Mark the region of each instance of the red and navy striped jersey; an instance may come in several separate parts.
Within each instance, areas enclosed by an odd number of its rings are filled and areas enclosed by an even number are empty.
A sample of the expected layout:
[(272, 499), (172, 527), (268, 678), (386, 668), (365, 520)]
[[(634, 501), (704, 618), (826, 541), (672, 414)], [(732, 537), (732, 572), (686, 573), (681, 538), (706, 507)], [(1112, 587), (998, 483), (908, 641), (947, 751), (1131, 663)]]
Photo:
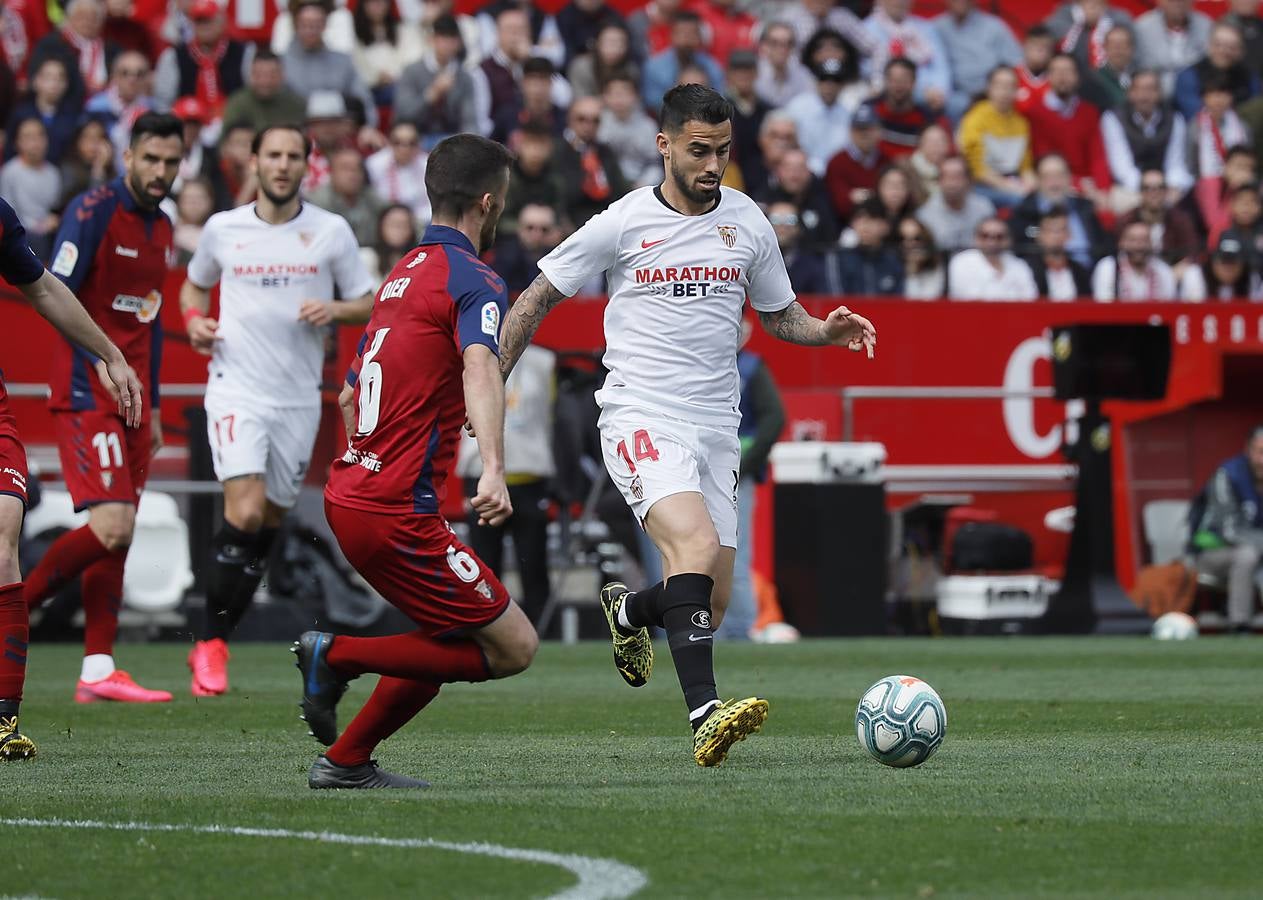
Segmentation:
[(16, 213), (9, 203), (0, 198), (0, 276), (11, 285), (18, 286), (30, 284), (36, 281), (43, 275), (44, 267), (29, 246), (25, 230)]
[(438, 514), (445, 495), (445, 485), (466, 415), (463, 386), (463, 352), (473, 344), (482, 344), (498, 355), (500, 326), (508, 305), (504, 281), (476, 257), (473, 245), (461, 231), (445, 226), (429, 226), (419, 246), (400, 260), (378, 291), (371, 317), (347, 380), (355, 392), (357, 424), (346, 454), (333, 463), (326, 491), (329, 502), (366, 511)]
[[(77, 196), (65, 210), (57, 236), (51, 271), (75, 293), (89, 314), (118, 347), (148, 389), (147, 415), (158, 406), (158, 376), (161, 359), (162, 333), (159, 312), (163, 300), (162, 290), (173, 255), (173, 228), (167, 216), (159, 210), (145, 210), (126, 188), (122, 177)], [(54, 349), (50, 408), (56, 411), (71, 410), (111, 409), (115, 406), (93, 371), (94, 357), (62, 338)]]

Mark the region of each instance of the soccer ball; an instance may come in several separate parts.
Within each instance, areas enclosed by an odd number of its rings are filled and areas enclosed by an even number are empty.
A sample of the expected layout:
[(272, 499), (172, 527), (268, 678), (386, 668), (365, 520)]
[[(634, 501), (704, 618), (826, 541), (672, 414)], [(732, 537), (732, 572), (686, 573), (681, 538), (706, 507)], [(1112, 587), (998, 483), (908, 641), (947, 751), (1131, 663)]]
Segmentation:
[(1183, 612), (1173, 611), (1160, 616), (1154, 623), (1152, 627), (1152, 637), (1158, 640), (1189, 640), (1197, 637), (1199, 633), (1197, 622), (1193, 617)]
[(859, 743), (878, 761), (891, 767), (909, 767), (918, 765), (930, 757), (943, 741), (946, 730), (946, 711), (940, 696), (929, 684), (913, 676), (893, 675), (879, 680), (863, 694), (856, 712), (856, 726)]

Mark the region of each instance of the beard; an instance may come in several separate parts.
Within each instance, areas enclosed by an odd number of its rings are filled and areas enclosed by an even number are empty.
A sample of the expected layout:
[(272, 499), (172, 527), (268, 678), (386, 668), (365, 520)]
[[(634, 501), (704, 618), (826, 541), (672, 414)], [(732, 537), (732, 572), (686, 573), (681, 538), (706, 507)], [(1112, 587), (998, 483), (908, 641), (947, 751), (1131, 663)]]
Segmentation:
[(690, 182), (684, 174), (676, 166), (673, 159), (669, 166), (671, 176), (678, 190), (692, 202), (700, 204), (714, 201), (719, 195), (719, 183), (717, 182), (714, 188), (701, 188)]
[[(147, 184), (134, 174), (129, 174), (128, 181), (130, 188), (139, 205), (148, 210), (156, 209), (169, 194), (171, 185), (156, 178)], [(155, 198), (147, 192), (148, 186), (162, 184), (164, 189), (161, 198)]]
[(301, 182), (296, 183), (292, 190), (287, 193), (279, 193), (272, 190), (264, 183), (260, 181), (260, 191), (270, 202), (279, 207), (286, 205), (297, 196), (301, 187)]
[(497, 213), (494, 218), (489, 216), (482, 225), (479, 236), (481, 245), (477, 248), (479, 253), (488, 250), (493, 244), (495, 239), (498, 223), (500, 217)]

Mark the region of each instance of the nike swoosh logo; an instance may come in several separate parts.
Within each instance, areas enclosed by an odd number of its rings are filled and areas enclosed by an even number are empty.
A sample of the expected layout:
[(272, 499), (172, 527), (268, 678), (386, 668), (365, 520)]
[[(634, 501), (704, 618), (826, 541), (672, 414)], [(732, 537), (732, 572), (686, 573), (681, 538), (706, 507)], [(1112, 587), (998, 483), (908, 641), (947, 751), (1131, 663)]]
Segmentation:
[(696, 642), (706, 640), (712, 640), (714, 636), (710, 635), (702, 636), (698, 636), (690, 634), (688, 637), (690, 642)]
[(661, 243), (669, 239), (670, 238), (666, 238), (653, 241), (649, 241), (642, 239), (641, 248), (644, 249), (648, 249)]

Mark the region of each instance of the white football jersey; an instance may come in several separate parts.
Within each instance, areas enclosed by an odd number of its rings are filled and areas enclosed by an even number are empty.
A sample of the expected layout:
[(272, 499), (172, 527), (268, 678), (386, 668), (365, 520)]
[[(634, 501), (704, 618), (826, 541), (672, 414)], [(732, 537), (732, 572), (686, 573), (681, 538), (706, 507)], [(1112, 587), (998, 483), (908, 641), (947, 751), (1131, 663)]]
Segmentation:
[(758, 312), (776, 312), (788, 307), (795, 297), (773, 229), (761, 209), (743, 193), (725, 187), (715, 208), (697, 217), (683, 214), (670, 207), (656, 187), (643, 187), (628, 194), (594, 217), (539, 262), (540, 270), (555, 288), (569, 297), (597, 273), (606, 272), (610, 298), (604, 315), (606, 380), (597, 402), (642, 406), (687, 420), (734, 428), (739, 422), (739, 382), (736, 365), (745, 297)]
[(299, 311), (304, 300), (332, 300), (335, 284), (342, 299), (354, 299), (372, 291), (377, 286), (363, 264), (354, 234), (343, 218), (304, 201), (296, 218), (276, 226), (259, 219), (253, 203), (213, 215), (205, 226), (187, 272), (190, 282), (205, 289), (220, 282), (219, 325), (210, 368), (208, 391), (257, 400), (277, 406), (308, 406), (318, 403), (324, 352), (324, 329), (299, 321)]

